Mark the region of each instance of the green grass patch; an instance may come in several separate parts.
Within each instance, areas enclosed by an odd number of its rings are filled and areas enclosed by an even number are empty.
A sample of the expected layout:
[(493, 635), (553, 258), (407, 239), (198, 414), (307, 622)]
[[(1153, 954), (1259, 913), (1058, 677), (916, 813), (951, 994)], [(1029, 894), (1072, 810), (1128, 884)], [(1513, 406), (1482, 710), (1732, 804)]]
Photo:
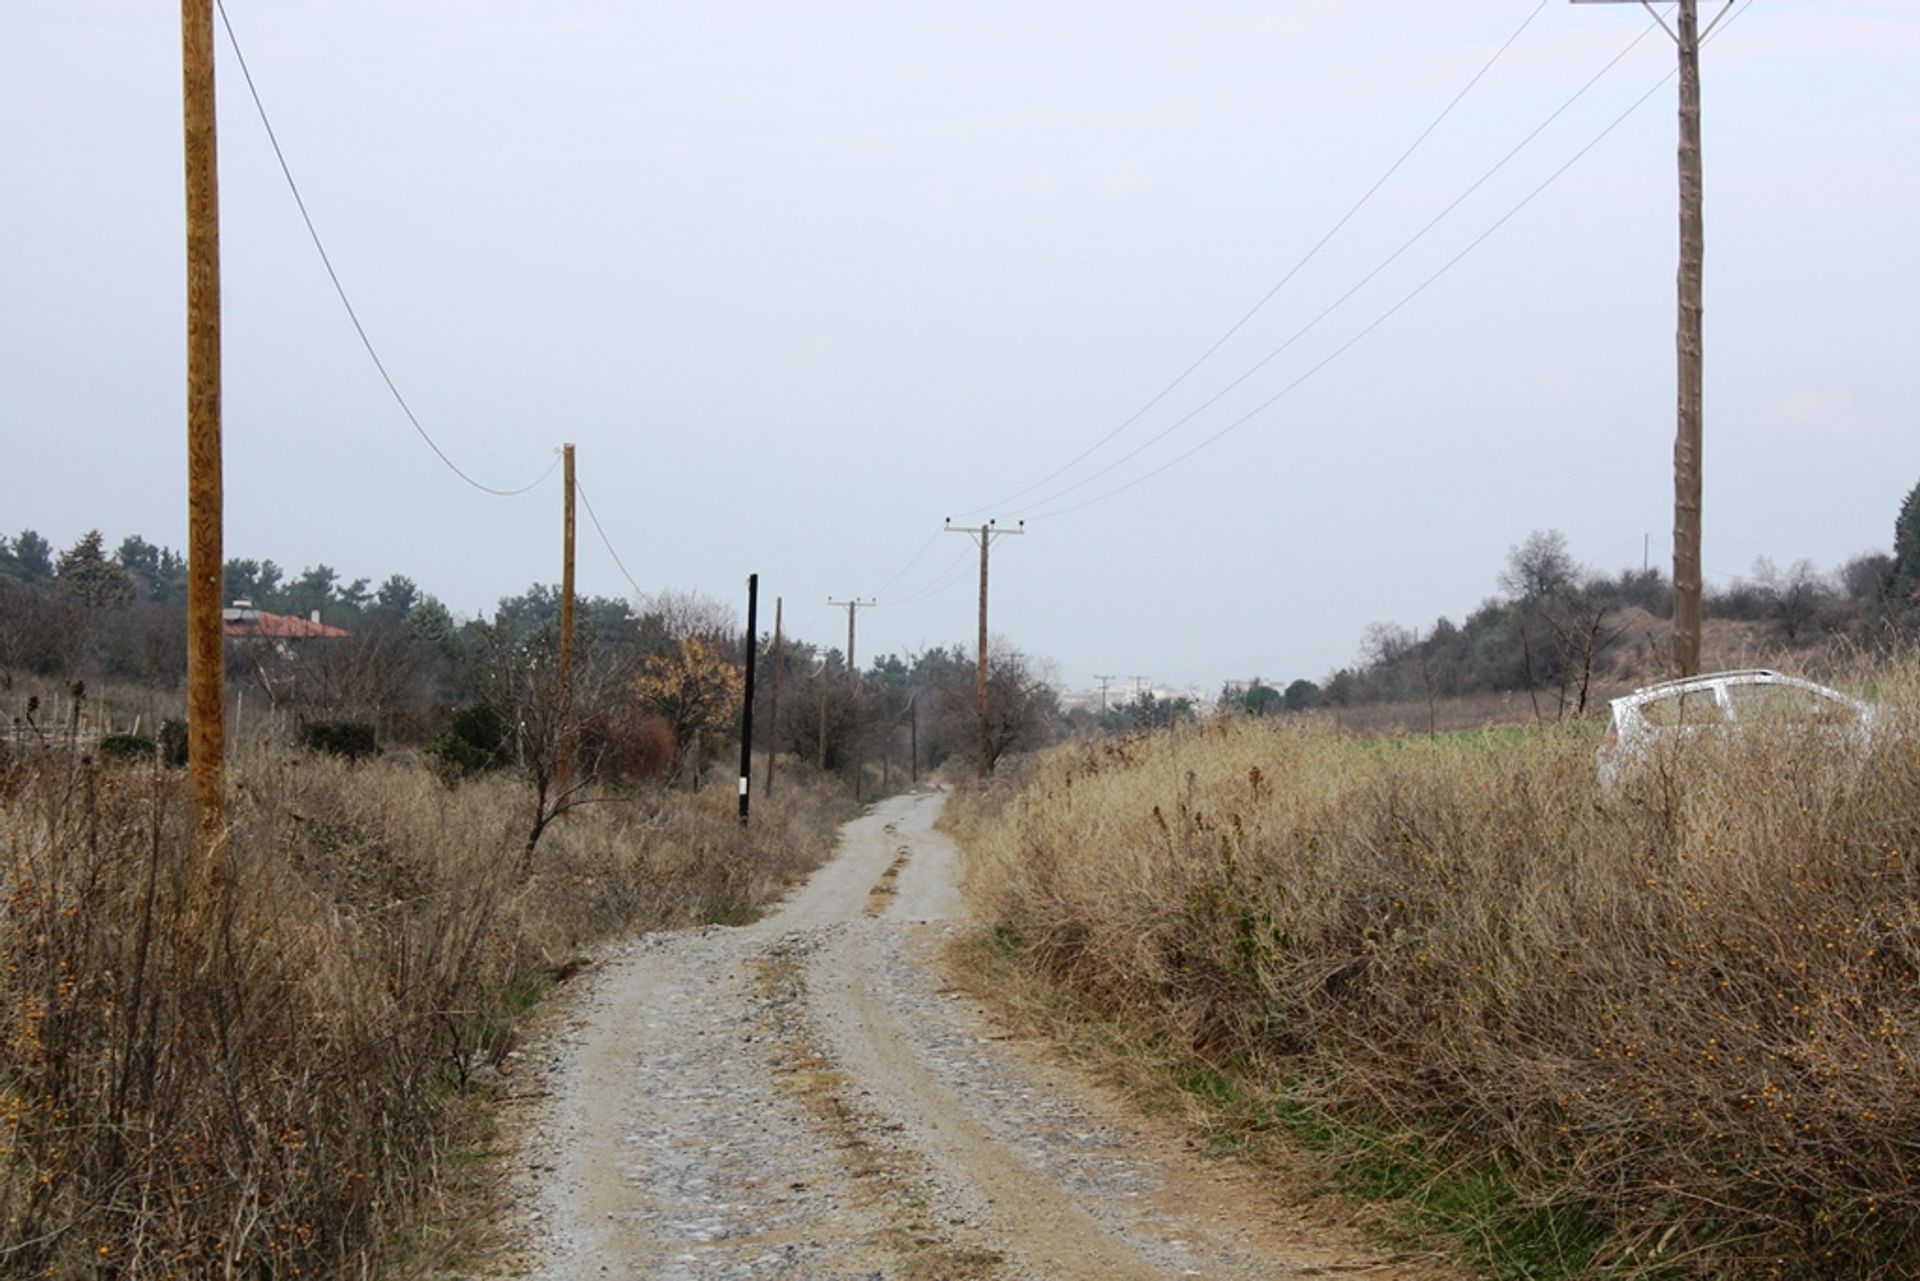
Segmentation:
[(743, 927), (755, 923), (763, 915), (757, 906), (746, 903), (735, 902), (716, 905), (701, 918), (700, 925), (713, 926)]
[(1318, 1158), (1328, 1187), (1351, 1200), (1383, 1208), (1387, 1215), (1379, 1230), (1396, 1246), (1424, 1247), (1440, 1239), (1489, 1276), (1544, 1281), (1592, 1275), (1593, 1263), (1609, 1236), (1607, 1223), (1584, 1205), (1539, 1205), (1497, 1161), (1462, 1162), (1445, 1157), (1427, 1137), (1407, 1129), (1347, 1120), (1288, 1092), (1299, 1083), (1265, 1088), (1230, 1068), (1193, 1060), (1172, 1065), (1167, 1074), (1173, 1090), (1198, 1105), (1208, 1153), (1260, 1161), (1276, 1142), (1290, 1143)]

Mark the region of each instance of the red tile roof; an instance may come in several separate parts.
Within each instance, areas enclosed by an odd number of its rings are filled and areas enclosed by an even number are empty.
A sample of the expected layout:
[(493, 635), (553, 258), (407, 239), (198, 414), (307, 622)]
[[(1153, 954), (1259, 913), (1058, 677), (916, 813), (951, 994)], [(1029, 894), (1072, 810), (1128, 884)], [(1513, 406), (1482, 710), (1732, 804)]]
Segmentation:
[(227, 637), (291, 639), (340, 638), (350, 635), (346, 630), (303, 618), (260, 611), (238, 618), (224, 618), (223, 631)]

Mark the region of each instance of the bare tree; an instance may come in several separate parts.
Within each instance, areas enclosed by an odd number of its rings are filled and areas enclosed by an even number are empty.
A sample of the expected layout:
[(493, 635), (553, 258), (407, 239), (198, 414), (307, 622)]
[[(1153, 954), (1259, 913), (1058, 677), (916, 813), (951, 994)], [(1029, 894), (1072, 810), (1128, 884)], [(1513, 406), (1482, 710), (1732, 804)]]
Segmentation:
[(1888, 553), (1862, 553), (1842, 565), (1838, 575), (1843, 592), (1851, 600), (1878, 603), (1885, 599), (1893, 579), (1894, 561)]
[(1058, 712), (1058, 696), (1043, 665), (1003, 642), (990, 646), (987, 691), (987, 728), (989, 767), (995, 766), (1008, 751), (1029, 750), (1043, 745), (1048, 728), (1054, 723)]
[(1511, 549), (1499, 583), (1512, 596), (1507, 609), (1521, 649), (1524, 678), (1536, 721), (1544, 719), (1539, 698), (1540, 689), (1550, 684), (1555, 696), (1556, 721), (1568, 713), (1585, 714), (1598, 660), (1621, 636), (1622, 628), (1608, 625), (1614, 609), (1606, 591), (1582, 583), (1582, 571), (1568, 552), (1564, 535), (1554, 530), (1533, 533), (1521, 544)]
[(1820, 623), (1833, 599), (1834, 590), (1807, 559), (1795, 561), (1783, 574), (1768, 558), (1762, 557), (1755, 561), (1754, 576), (1766, 613), (1788, 643), (1795, 643)]
[(1374, 681), (1378, 696), (1397, 697), (1405, 693), (1406, 660), (1417, 655), (1421, 647), (1418, 633), (1398, 624), (1377, 622), (1369, 625), (1362, 633), (1361, 650), (1370, 677)]
[[(1562, 641), (1567, 653), (1577, 660), (1578, 677), (1575, 715), (1585, 715), (1589, 702), (1597, 660), (1618, 641), (1625, 631), (1624, 625), (1608, 626), (1613, 610), (1605, 601), (1595, 601), (1590, 595), (1569, 603), (1570, 607), (1562, 617)], [(1561, 705), (1563, 714), (1566, 704), (1566, 683), (1563, 679)], [(1564, 670), (1571, 673), (1577, 664), (1568, 661)]]
[[(485, 647), (485, 665), (480, 684), (486, 700), (508, 719), (513, 759), (534, 790), (534, 807), (523, 849), (523, 864), (529, 867), (539, 840), (555, 821), (579, 805), (598, 799), (599, 761), (595, 747), (585, 746), (564, 787), (560, 783), (560, 750), (563, 704), (559, 680), (559, 635), (551, 624), (523, 630), (518, 637), (496, 620), (496, 624), (474, 624)], [(609, 706), (619, 688), (631, 680), (609, 647), (588, 645), (575, 650), (573, 712), (583, 718)]]
[(1510, 549), (1508, 563), (1499, 578), (1499, 585), (1516, 601), (1525, 604), (1546, 600), (1575, 586), (1579, 578), (1579, 569), (1568, 550), (1566, 537), (1559, 530), (1533, 531), (1522, 543)]
[(650, 653), (673, 652), (684, 639), (695, 638), (719, 648), (731, 648), (737, 641), (739, 629), (733, 609), (718, 601), (695, 593), (666, 590), (648, 600), (640, 619), (643, 648)]
[(393, 713), (419, 697), (432, 656), (431, 649), (397, 621), (371, 615), (348, 636), (246, 643), (235, 655), (236, 675), (249, 669), (272, 706), (289, 708), (305, 719), (343, 719), (369, 722), (384, 731)]

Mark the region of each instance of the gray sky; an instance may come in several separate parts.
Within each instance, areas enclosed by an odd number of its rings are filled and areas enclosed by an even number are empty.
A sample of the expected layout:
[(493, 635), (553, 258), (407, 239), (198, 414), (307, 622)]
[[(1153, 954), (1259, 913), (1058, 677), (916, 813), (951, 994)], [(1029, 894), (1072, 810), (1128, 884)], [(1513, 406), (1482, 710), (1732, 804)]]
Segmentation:
[[(1027, 515), (1029, 536), (996, 545), (992, 626), (1084, 686), (1097, 670), (1214, 687), (1223, 676), (1314, 677), (1351, 659), (1366, 623), (1457, 617), (1490, 593), (1505, 551), (1534, 528), (1562, 528), (1581, 560), (1607, 569), (1665, 557), (1671, 510), (1674, 127), (1670, 84), (1445, 276), (1291, 393), (1166, 473), (1066, 515), (1209, 437), (1334, 353), (1508, 212), (1672, 68), (1672, 44), (1657, 30), (1423, 239), (1295, 345), (1157, 445), (1056, 502), (1025, 509), (1132, 449), (1217, 392), (1379, 266), (1649, 25), (1639, 6), (1549, 3), (1480, 84), (1328, 247), (1186, 383), (1074, 471), (1006, 503), (1127, 420), (1288, 272), (1519, 27), (1535, 1), (1163, 4), (666, 4), (229, 0), (230, 13), (321, 233), (391, 371), (443, 448), (490, 485), (524, 484), (575, 440), (583, 485), (639, 585), (742, 598), (749, 569), (808, 639), (840, 635), (827, 594), (922, 598), (862, 615), (861, 653), (968, 640), (975, 620), (969, 543), (934, 533), (945, 515)], [(1745, 573), (1757, 555), (1831, 565), (1889, 543), (1896, 504), (1920, 476), (1920, 166), (1920, 7), (1907, 0), (1751, 0), (1707, 51), (1707, 567), (1715, 577)], [(0, 528), (34, 526), (62, 547), (90, 526), (184, 544), (184, 310), (177, 11), (127, 0), (7, 0), (0, 21), (0, 415), (9, 477)], [(347, 578), (405, 572), (464, 613), (558, 573), (558, 477), (525, 498), (492, 499), (464, 487), (412, 433), (359, 347), (303, 229), (222, 35), (220, 72), (229, 554), (332, 564)], [(625, 579), (585, 525), (581, 590), (625, 594)]]

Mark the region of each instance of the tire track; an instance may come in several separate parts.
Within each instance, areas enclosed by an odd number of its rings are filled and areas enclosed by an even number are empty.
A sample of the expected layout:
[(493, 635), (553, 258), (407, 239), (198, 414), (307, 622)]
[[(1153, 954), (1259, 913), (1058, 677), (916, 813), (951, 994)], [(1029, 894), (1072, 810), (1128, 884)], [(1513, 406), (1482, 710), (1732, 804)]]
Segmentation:
[(533, 1262), (520, 1276), (728, 1281), (778, 1277), (890, 1281), (1115, 1281), (1194, 1276), (1231, 1281), (1360, 1270), (1393, 1277), (1398, 1269), (1304, 1224), (1249, 1178), (1202, 1166), (1061, 1069), (995, 1031), (985, 1015), (948, 986), (939, 947), (963, 925), (952, 844), (932, 829), (938, 794), (893, 797), (847, 827), (837, 856), (776, 913), (748, 927), (641, 937), (595, 978), (552, 1076), (554, 1097), (536, 1121), (525, 1164)]

